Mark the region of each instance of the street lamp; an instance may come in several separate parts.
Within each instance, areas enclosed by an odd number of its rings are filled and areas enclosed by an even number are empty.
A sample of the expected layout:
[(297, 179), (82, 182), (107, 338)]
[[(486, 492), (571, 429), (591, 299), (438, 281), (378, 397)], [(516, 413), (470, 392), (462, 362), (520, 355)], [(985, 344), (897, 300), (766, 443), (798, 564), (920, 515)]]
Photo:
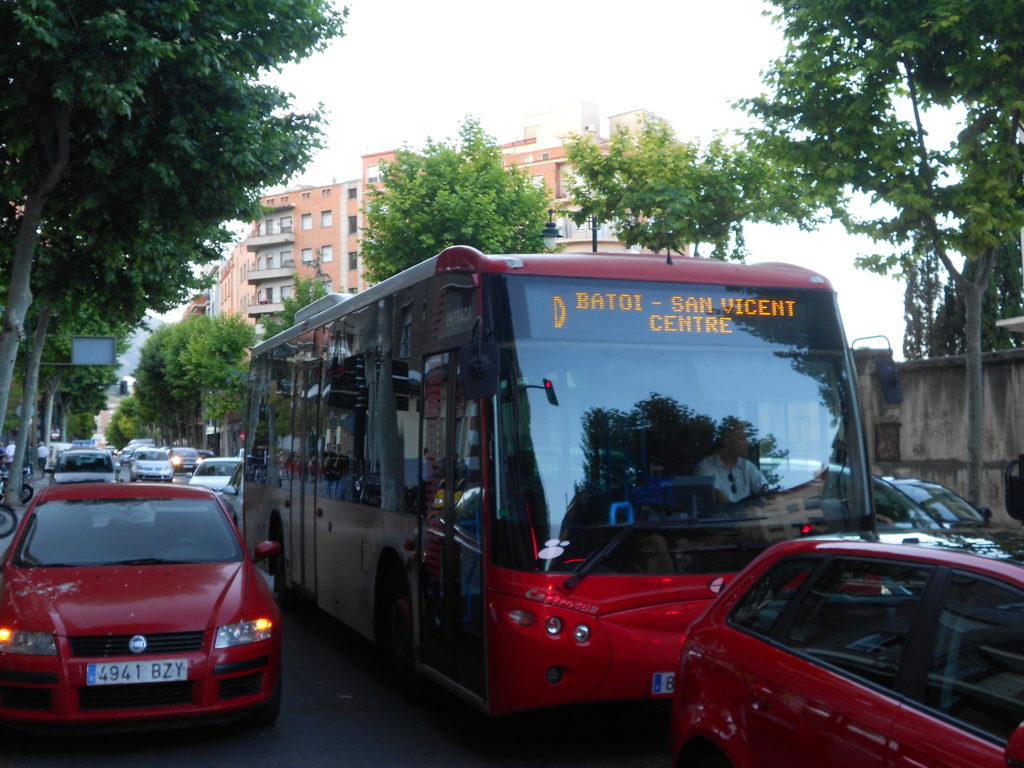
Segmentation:
[(554, 209), (548, 209), (549, 220), (545, 225), (541, 235), (546, 249), (550, 251), (556, 247), (557, 239), (563, 236), (554, 222), (553, 217)]

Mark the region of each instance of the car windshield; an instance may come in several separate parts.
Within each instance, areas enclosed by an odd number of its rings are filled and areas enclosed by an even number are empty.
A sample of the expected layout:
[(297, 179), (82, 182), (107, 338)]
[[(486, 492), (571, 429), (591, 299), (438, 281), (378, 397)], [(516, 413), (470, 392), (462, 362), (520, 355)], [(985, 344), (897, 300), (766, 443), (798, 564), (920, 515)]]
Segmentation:
[(239, 541), (219, 505), (213, 499), (133, 498), (129, 499), (86, 499), (49, 501), (37, 506), (14, 556), (15, 566), (23, 567), (104, 566), (124, 564), (139, 564), (238, 562), (244, 557)]
[(942, 521), (948, 523), (983, 522), (984, 518), (978, 511), (965, 500), (945, 487), (929, 483), (902, 483), (897, 486), (905, 493)]
[(166, 451), (148, 449), (150, 450), (140, 450), (136, 453), (135, 458), (138, 461), (168, 461), (168, 455)]
[(197, 458), (198, 454), (196, 450), (188, 448), (176, 448), (172, 451), (177, 455), (182, 457), (193, 458)]
[(207, 460), (199, 464), (195, 472), (195, 476), (222, 476), (226, 477), (231, 475), (237, 463), (238, 462), (222, 462)]
[(617, 539), (614, 552), (601, 556), (601, 567), (621, 573), (699, 573), (734, 570), (771, 542), (813, 532), (871, 527), (862, 444), (852, 410), (847, 354), (831, 292), (749, 289), (702, 285), (618, 283), (596, 280), (519, 277), (503, 281), (513, 327), (500, 330), (502, 377), (498, 425), (502, 484), (495, 513), (494, 559), (499, 565), (527, 570), (573, 570), (631, 525), (635, 532)]

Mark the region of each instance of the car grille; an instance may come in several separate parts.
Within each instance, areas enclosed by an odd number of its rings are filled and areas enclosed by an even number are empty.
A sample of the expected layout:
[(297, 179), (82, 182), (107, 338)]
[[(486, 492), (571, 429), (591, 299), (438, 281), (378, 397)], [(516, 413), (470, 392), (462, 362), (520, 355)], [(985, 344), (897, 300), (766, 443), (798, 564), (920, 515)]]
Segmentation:
[[(104, 635), (102, 636), (82, 636), (69, 638), (72, 656), (79, 657), (135, 656), (129, 648), (129, 640), (135, 635)], [(204, 636), (204, 631), (144, 635), (147, 641), (147, 647), (142, 655), (153, 654), (192, 652), (201, 650)]]
[(263, 673), (250, 674), (226, 679), (221, 681), (219, 685), (219, 696), (221, 700), (256, 694), (260, 692)]
[(111, 709), (132, 709), (187, 704), (192, 703), (192, 693), (193, 683), (189, 681), (82, 687), (78, 688), (79, 698), (79, 709), (84, 710)]

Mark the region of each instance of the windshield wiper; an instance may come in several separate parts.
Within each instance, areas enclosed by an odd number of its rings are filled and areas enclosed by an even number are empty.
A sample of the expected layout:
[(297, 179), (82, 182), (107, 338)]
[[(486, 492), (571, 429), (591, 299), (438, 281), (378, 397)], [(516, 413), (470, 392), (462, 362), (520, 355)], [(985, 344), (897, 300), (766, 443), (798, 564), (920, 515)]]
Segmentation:
[(180, 563), (182, 561), (153, 557), (141, 558), (129, 559), (104, 563), (106, 566), (129, 565), (155, 565)]
[(594, 568), (622, 543), (637, 525), (636, 523), (631, 523), (624, 526), (620, 531), (601, 547), (595, 551), (576, 567), (571, 575), (559, 586), (564, 592), (572, 592), (582, 579), (592, 572)]

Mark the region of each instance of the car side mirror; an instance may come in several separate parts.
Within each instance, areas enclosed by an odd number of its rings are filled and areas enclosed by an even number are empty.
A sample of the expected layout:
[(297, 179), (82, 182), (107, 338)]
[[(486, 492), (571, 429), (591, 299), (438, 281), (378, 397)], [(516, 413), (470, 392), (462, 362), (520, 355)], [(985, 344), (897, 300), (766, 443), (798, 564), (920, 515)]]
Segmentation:
[(992, 511), (987, 507), (980, 507), (976, 509), (983, 517), (986, 521), (990, 521), (992, 517)]
[(1024, 768), (1024, 725), (1019, 725), (1011, 734), (1004, 753), (1004, 757), (1007, 768)]
[(235, 496), (239, 495), (238, 494), (238, 490), (235, 486), (231, 485), (226, 485), (219, 491), (223, 494)]
[(1004, 484), (1005, 504), (1008, 514), (1015, 519), (1024, 520), (1024, 455), (1020, 455), (1018, 458), (1008, 464), (1004, 471)]
[(254, 562), (258, 562), (281, 554), (281, 543), (267, 540), (260, 543), (256, 547), (253, 558)]

